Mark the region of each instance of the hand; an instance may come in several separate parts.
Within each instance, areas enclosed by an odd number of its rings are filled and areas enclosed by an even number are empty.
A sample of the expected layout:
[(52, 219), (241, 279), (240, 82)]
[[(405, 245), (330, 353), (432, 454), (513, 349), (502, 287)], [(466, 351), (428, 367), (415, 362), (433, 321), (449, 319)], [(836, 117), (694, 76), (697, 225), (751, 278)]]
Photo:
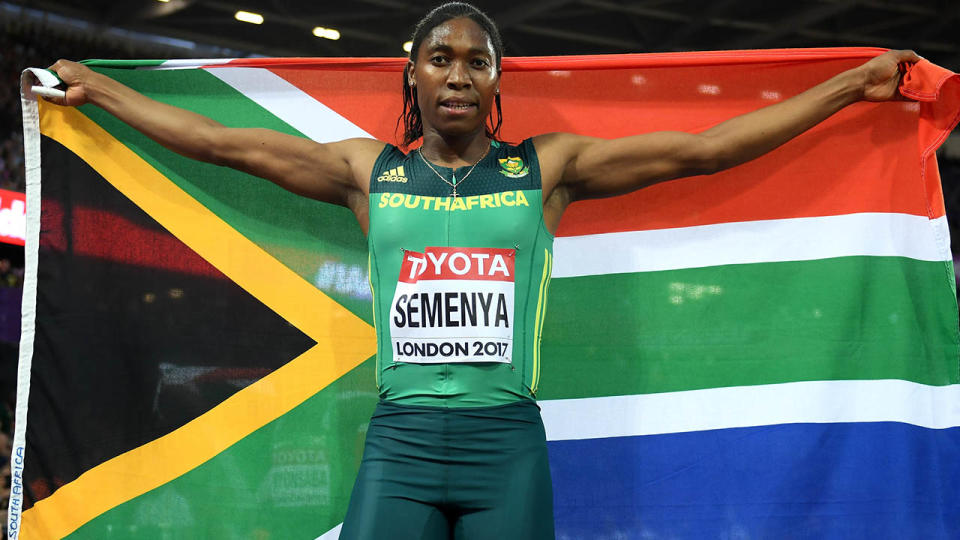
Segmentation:
[(65, 86), (66, 97), (62, 98), (43, 98), (59, 105), (74, 106), (83, 105), (89, 101), (85, 86), (91, 76), (94, 72), (82, 64), (66, 60), (61, 59), (48, 68), (59, 76)]
[(863, 94), (862, 99), (868, 101), (884, 101), (898, 99), (903, 99), (898, 92), (898, 87), (900, 83), (902, 74), (905, 73), (905, 64), (918, 62), (922, 58), (911, 50), (891, 50), (874, 58), (856, 69), (860, 72), (863, 78)]

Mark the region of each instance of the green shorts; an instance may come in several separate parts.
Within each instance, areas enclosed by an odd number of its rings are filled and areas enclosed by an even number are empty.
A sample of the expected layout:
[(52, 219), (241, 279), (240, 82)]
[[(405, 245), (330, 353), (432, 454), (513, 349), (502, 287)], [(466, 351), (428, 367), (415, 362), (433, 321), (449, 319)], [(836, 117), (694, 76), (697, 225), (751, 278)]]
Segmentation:
[(554, 538), (552, 487), (543, 425), (537, 405), (530, 400), (496, 407), (464, 408), (438, 408), (379, 403), (370, 422), (362, 461), (340, 537), (347, 540), (414, 539), (516, 539), (533, 540)]

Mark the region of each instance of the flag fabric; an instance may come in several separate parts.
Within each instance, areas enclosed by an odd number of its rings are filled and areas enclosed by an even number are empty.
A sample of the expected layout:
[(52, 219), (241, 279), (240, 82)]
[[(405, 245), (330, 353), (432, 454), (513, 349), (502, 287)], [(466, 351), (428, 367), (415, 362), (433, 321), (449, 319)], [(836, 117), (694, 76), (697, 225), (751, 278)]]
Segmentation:
[[(543, 344), (540, 401), (548, 436), (558, 538), (958, 538), (960, 533), (960, 348), (953, 265), (935, 152), (960, 115), (960, 79), (924, 61), (909, 69), (901, 92), (917, 101), (857, 103), (764, 157), (723, 173), (662, 183), (626, 196), (573, 204), (559, 226)], [(24, 106), (28, 166), (27, 269), (8, 529), (12, 538), (335, 538), (344, 514), (376, 394), (365, 240), (349, 210), (294, 196), (263, 180), (175, 155), (95, 107), (66, 108), (32, 100), (27, 89)], [(609, 138), (659, 130), (701, 131), (732, 116), (778, 102), (881, 53), (880, 49), (850, 48), (503, 59), (504, 138), (515, 142), (538, 133), (566, 131)], [(199, 112), (228, 126), (266, 127), (324, 142), (366, 136), (395, 141), (403, 59), (242, 59), (209, 61), (90, 61), (88, 65), (158, 100)]]

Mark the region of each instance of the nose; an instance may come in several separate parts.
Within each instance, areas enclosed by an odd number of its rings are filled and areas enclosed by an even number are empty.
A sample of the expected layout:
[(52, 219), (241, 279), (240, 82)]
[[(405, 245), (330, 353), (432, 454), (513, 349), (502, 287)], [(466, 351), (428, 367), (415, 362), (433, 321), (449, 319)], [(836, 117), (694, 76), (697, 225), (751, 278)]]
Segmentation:
[(451, 63), (450, 70), (448, 71), (447, 82), (448, 88), (458, 90), (471, 87), (471, 82), (470, 75), (466, 65), (462, 62), (456, 61)]

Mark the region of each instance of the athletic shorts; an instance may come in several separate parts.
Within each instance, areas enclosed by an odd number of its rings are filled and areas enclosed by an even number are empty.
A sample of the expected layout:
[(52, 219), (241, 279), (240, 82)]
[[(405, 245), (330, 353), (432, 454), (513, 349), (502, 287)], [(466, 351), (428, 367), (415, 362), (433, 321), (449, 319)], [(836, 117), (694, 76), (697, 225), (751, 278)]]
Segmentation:
[(367, 433), (364, 454), (340, 537), (345, 540), (405, 540), (409, 539), (514, 540), (554, 539), (552, 487), (543, 425), (536, 403), (528, 401), (494, 407), (466, 408), (442, 408), (399, 405), (382, 401), (377, 405)]

